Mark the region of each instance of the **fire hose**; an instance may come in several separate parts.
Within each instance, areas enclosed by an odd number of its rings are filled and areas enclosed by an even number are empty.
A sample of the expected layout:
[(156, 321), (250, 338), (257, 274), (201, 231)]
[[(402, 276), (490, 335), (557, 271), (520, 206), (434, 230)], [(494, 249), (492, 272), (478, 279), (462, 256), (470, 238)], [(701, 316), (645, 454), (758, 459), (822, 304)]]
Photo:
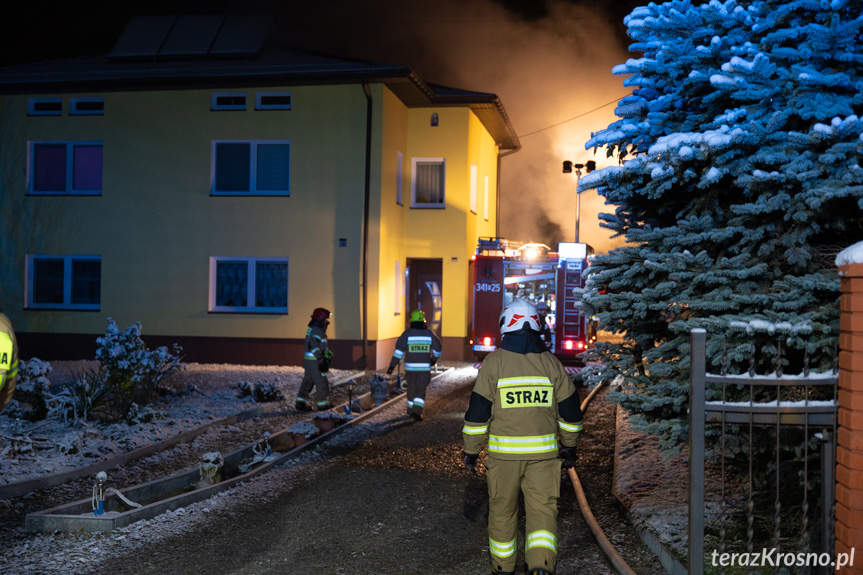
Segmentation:
[[(619, 575), (636, 575), (636, 573), (625, 561), (608, 539), (598, 524), (589, 506), (578, 476), (574, 468), (570, 468), (568, 473), (572, 483), (581, 512), (589, 529), (603, 552)], [(581, 404), (581, 411), (585, 412), (590, 401), (599, 391), (605, 385), (605, 381), (594, 388)]]

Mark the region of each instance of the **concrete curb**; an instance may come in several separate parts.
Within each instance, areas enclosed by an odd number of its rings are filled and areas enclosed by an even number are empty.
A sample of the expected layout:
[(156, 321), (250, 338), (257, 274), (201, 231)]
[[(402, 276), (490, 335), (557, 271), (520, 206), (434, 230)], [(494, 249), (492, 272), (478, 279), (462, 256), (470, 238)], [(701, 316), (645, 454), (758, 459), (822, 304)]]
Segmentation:
[[(182, 443), (190, 442), (200, 435), (214, 428), (230, 425), (255, 418), (280, 408), (283, 402), (272, 402), (208, 424), (195, 428), (159, 442), (144, 446), (111, 459), (100, 461), (82, 468), (8, 484), (0, 486), (0, 500), (11, 499), (41, 489), (55, 486), (70, 481), (94, 475), (99, 472), (113, 468), (133, 460), (149, 456)], [(330, 385), (337, 385), (343, 383), (354, 377), (364, 376), (364, 372), (355, 372), (336, 381)]]

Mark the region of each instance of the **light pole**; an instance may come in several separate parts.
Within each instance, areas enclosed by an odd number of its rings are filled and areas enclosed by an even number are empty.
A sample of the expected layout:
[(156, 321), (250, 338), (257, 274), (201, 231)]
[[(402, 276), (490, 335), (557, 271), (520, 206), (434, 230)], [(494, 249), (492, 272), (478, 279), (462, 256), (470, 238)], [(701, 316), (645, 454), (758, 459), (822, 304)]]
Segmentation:
[(569, 161), (563, 161), (563, 173), (567, 174), (572, 173), (574, 168), (577, 177), (576, 188), (576, 205), (575, 228), (575, 243), (579, 243), (580, 204), (580, 192), (578, 189), (578, 184), (582, 173), (582, 169), (586, 169), (587, 174), (596, 169), (596, 162), (591, 160), (586, 162), (586, 164), (576, 163)]

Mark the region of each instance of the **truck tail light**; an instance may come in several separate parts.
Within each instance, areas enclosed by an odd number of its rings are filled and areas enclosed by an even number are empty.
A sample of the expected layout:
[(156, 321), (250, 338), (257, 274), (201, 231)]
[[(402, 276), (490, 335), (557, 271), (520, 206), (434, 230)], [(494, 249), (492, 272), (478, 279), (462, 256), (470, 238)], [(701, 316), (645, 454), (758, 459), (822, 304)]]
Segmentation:
[(492, 343), (492, 339), (489, 337), (484, 337), (483, 340), (483, 345), (488, 346), (490, 346)]

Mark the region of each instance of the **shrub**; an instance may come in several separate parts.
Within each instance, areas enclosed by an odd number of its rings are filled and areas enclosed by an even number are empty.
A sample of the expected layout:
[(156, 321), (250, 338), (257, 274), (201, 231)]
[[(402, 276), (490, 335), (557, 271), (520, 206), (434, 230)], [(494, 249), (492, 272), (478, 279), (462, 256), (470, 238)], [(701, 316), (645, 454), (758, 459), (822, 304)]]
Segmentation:
[[(49, 411), (46, 397), (50, 384), (48, 377), (52, 370), (51, 364), (35, 357), (28, 361), (20, 360), (19, 365), (19, 373), (14, 396), (18, 402), (14, 407), (10, 407), (9, 414), (14, 414), (22, 419), (39, 420), (44, 419)], [(22, 402), (30, 406), (28, 410), (21, 406)]]
[(109, 417), (116, 419), (125, 416), (133, 403), (143, 406), (149, 403), (155, 396), (159, 385), (164, 379), (185, 368), (182, 362), (182, 348), (175, 343), (170, 351), (165, 346), (149, 351), (141, 338), (141, 325), (138, 321), (121, 332), (112, 318), (108, 318), (106, 333), (103, 337), (97, 338), (96, 360), (100, 363), (99, 375), (109, 390)]

